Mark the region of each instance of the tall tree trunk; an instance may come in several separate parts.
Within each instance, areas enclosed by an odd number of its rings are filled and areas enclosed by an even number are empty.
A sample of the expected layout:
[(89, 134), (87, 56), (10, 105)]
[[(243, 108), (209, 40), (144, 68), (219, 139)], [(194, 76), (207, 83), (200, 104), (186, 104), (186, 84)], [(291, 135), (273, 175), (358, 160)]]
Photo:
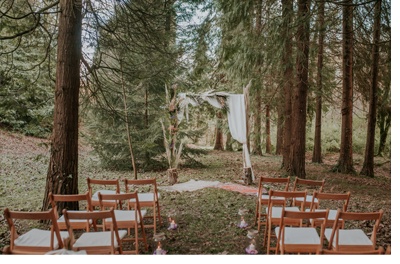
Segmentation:
[(257, 80), (255, 87), (255, 105), (256, 109), (254, 112), (254, 132), (253, 143), (252, 154), (258, 155), (262, 155), (261, 142), (261, 112), (262, 114), (261, 102), (262, 98), (261, 97), (261, 84)]
[(374, 157), (375, 135), (376, 122), (377, 100), (378, 78), (379, 54), (380, 29), (381, 9), (381, 0), (377, 0), (375, 7), (374, 26), (373, 46), (372, 57), (372, 81), (370, 89), (369, 100), (370, 98), (369, 106), (368, 119), (367, 136), (364, 160), (363, 166), (360, 173), (361, 175), (365, 175), (370, 177), (374, 177)]
[(265, 148), (266, 153), (270, 154), (272, 150), (271, 149), (271, 132), (270, 125), (271, 127), (270, 120), (270, 106), (268, 105), (267, 104), (265, 108), (266, 120), (265, 126), (266, 132), (266, 150)]
[(318, 51), (317, 74), (317, 80), (316, 103), (316, 116), (315, 125), (314, 146), (313, 153), (312, 162), (318, 163), (322, 163), (321, 138), (322, 116), (322, 72), (323, 64), (324, 42), (325, 31), (324, 26), (324, 10), (325, 2), (321, 0), (318, 4), (318, 28), (319, 26), (318, 33), (319, 33), (318, 40)]
[[(261, 48), (258, 48), (257, 68), (256, 71), (257, 73), (255, 85), (255, 105), (256, 109), (254, 113), (254, 138), (253, 145), (252, 154), (258, 155), (262, 155), (261, 140), (261, 119), (262, 107), (261, 109), (262, 102), (262, 98), (261, 94), (262, 88), (262, 81), (263, 79), (261, 71), (263, 62), (261, 52)], [(259, 39), (259, 44), (262, 34), (262, 25), (261, 21), (262, 7), (262, 0), (258, 0), (256, 4), (256, 28), (255, 28), (257, 36)]]
[(297, 71), (296, 78), (297, 84), (294, 91), (292, 113), (292, 141), (290, 153), (290, 162), (291, 174), (302, 178), (306, 178), (305, 165), (305, 151), (306, 129), (306, 115), (308, 83), (308, 68), (309, 46), (309, 39), (310, 35), (309, 30), (310, 24), (310, 0), (298, 0), (298, 26), (296, 39), (297, 41), (297, 50), (298, 48), (296, 63)]
[(277, 98), (277, 127), (276, 144), (275, 155), (280, 155), (284, 153), (284, 138), (285, 112), (285, 106), (286, 102), (285, 101), (284, 94), (280, 93), (278, 93)]
[[(54, 111), (54, 117), (53, 132), (51, 142), (51, 150), (42, 210), (47, 210), (49, 207), (49, 201), (48, 194), (51, 192), (55, 194), (78, 194), (78, 142), (79, 102), (80, 72), (81, 41), (82, 23), (82, 0), (76, 0), (72, 1), (64, 0), (60, 0), (60, 14), (58, 30), (58, 37), (56, 79)], [(78, 203), (75, 203), (69, 208), (74, 209), (78, 209)]]
[(379, 127), (380, 135), (379, 141), (378, 156), (382, 156), (385, 149), (387, 137), (388, 137), (389, 130), (391, 126), (391, 111), (390, 106), (383, 108), (380, 109), (378, 114), (379, 120), (378, 125), (379, 123)]
[[(378, 100), (378, 106), (377, 115), (379, 131), (379, 139), (378, 156), (382, 156), (385, 149), (386, 144), (386, 140), (391, 126), (391, 106), (390, 102), (391, 98), (391, 79), (389, 75), (389, 78), (383, 78), (382, 83), (382, 95), (379, 95)], [(387, 66), (389, 73), (391, 68), (390, 59)], [(391, 58), (391, 50), (389, 47), (388, 52), (388, 58)]]
[(122, 64), (123, 62), (121, 58), (120, 62), (121, 80), (121, 84), (123, 93), (124, 113), (125, 124), (127, 136), (128, 144), (129, 149), (131, 158), (131, 164), (133, 168), (134, 176), (135, 179), (137, 179), (137, 171), (136, 167), (135, 158), (133, 150), (131, 135), (130, 130), (128, 114), (126, 91), (125, 82), (123, 74), (123, 68)]
[(293, 81), (292, 48), (292, 43), (291, 22), (293, 15), (293, 0), (282, 0), (282, 9), (283, 23), (282, 38), (284, 41), (284, 47), (282, 60), (283, 68), (283, 79), (284, 83), (283, 85), (285, 102), (284, 109), (284, 116), (283, 137), (282, 166), (286, 171), (291, 171), (290, 164), (290, 151), (291, 141), (292, 119), (292, 97)]
[(223, 141), (222, 123), (222, 115), (221, 111), (218, 111), (217, 114), (217, 123), (215, 131), (216, 137), (215, 141), (214, 150), (224, 150)]
[(338, 163), (333, 169), (333, 171), (344, 173), (353, 173), (354, 171), (353, 165), (352, 132), (353, 99), (353, 11), (352, 0), (345, 0), (343, 7), (343, 42), (342, 46), (343, 60), (343, 70), (342, 107), (341, 111), (342, 117), (341, 140), (340, 155)]
[(225, 150), (229, 151), (233, 151), (233, 145), (232, 147), (233, 141), (233, 139), (231, 134), (228, 130), (226, 137), (226, 141)]

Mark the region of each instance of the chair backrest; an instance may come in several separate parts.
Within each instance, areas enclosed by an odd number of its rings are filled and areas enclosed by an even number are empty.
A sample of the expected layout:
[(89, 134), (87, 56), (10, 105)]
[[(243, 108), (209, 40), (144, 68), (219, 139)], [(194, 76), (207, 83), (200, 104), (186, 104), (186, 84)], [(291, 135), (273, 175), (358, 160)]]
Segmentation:
[[(269, 190), (269, 194), (268, 207), (270, 211), (273, 206), (279, 206), (286, 207), (291, 205), (292, 200), (296, 198), (300, 198), (303, 201), (305, 201), (307, 193), (306, 191), (285, 191)], [(300, 211), (304, 211), (304, 203), (302, 203), (300, 207)], [(277, 199), (275, 198), (280, 197), (285, 198), (283, 199)]]
[(120, 193), (120, 184), (118, 179), (97, 179), (89, 178), (88, 176), (87, 180), (88, 190), (90, 193), (90, 195), (93, 195), (94, 191), (94, 185), (98, 185), (100, 189), (101, 188), (105, 188), (107, 189), (111, 188), (118, 193)]
[[(279, 244), (278, 248), (281, 252), (283, 251), (287, 251), (286, 247), (286, 243), (290, 244), (294, 244), (289, 251), (293, 253), (304, 253), (306, 252), (311, 253), (313, 252), (317, 254), (322, 250), (324, 241), (324, 235), (326, 223), (327, 218), (329, 213), (329, 209), (322, 211), (313, 212), (307, 211), (293, 211), (284, 209), (286, 210), (282, 210), (282, 214), (280, 220), (278, 237), (277, 239)], [(288, 241), (285, 241), (286, 233), (286, 227), (290, 227), (290, 231), (295, 230), (292, 228), (305, 228), (309, 229), (313, 227), (309, 227), (309, 223), (317, 219), (322, 220), (322, 223), (319, 228), (313, 228), (318, 232), (319, 244), (315, 243), (311, 248), (309, 244), (310, 242), (306, 236), (311, 234), (310, 233), (294, 232), (297, 238), (295, 243), (289, 239)], [(298, 222), (297, 226), (292, 224)]]
[(299, 227), (304, 227), (302, 226), (308, 227), (310, 222), (311, 221), (302, 221), (302, 220), (323, 219), (324, 223), (321, 226), (321, 231), (322, 235), (325, 228), (325, 224), (329, 213), (329, 209), (324, 210), (316, 212), (304, 211), (302, 211), (282, 210), (282, 213), (280, 226), (289, 225), (296, 219), (299, 220), (300, 224)]
[(158, 194), (158, 192), (156, 178), (148, 179), (137, 179), (139, 180), (125, 178), (124, 181), (125, 186), (125, 190), (127, 193), (136, 191), (139, 192), (151, 192), (155, 193), (156, 198)]
[[(314, 191), (313, 196), (313, 200), (312, 198), (310, 209), (313, 210), (319, 208), (340, 209), (345, 212), (347, 210), (350, 198), (351, 193), (350, 192), (344, 193), (326, 193), (322, 192)], [(318, 201), (318, 206), (316, 202), (316, 201)]]
[[(74, 238), (71, 245), (74, 245), (77, 236), (74, 232), (75, 228), (71, 224), (71, 220), (90, 220), (94, 222), (101, 221), (102, 223), (106, 219), (111, 219), (112, 223), (110, 230), (110, 239), (111, 243), (109, 247), (89, 245), (91, 249), (82, 247), (78, 249), (80, 250), (82, 249), (87, 251), (90, 255), (92, 252), (97, 254), (114, 252), (115, 248), (118, 248), (119, 253), (122, 254), (122, 246), (121, 237), (119, 236), (118, 227), (114, 212), (114, 208), (109, 210), (95, 211), (69, 211), (65, 209), (63, 211), (70, 238)], [(99, 231), (90, 228), (90, 231), (82, 234), (89, 234), (93, 232), (100, 233), (104, 232), (107, 230)], [(117, 243), (117, 245), (114, 244)]]
[[(345, 212), (339, 209), (332, 229), (331, 235), (329, 239), (329, 243), (328, 248), (332, 248), (333, 241), (335, 236), (339, 237), (339, 230), (342, 228), (340, 222), (343, 221), (345, 230), (356, 229), (362, 229), (367, 236), (368, 236), (371, 241), (374, 249), (376, 245), (376, 239), (377, 233), (381, 219), (383, 215), (383, 211), (382, 209), (376, 212)], [(340, 247), (337, 243), (339, 243), (339, 239), (335, 239), (336, 242), (335, 248), (340, 251)], [(368, 222), (368, 225), (364, 224)]]
[[(129, 209), (128, 202), (135, 200), (134, 207), (133, 209), (139, 211), (139, 215), (140, 213), (140, 204), (137, 202), (139, 201), (137, 192), (127, 192), (129, 193), (111, 194), (103, 194), (99, 193), (99, 198), (101, 210), (106, 210), (112, 208), (115, 210), (119, 208), (122, 209)], [(110, 205), (109, 203), (104, 203), (104, 201), (114, 201), (114, 205)], [(122, 205), (122, 207), (119, 206)]]
[(288, 191), (290, 182), (290, 177), (281, 178), (271, 177), (265, 177), (261, 176), (259, 179), (258, 188), (258, 196), (262, 196), (259, 194), (262, 194), (264, 189), (268, 192), (271, 189), (275, 190)]
[(306, 190), (312, 195), (313, 191), (315, 190), (322, 193), (325, 182), (325, 180), (316, 180), (304, 179), (297, 177), (296, 177), (294, 182), (293, 185), (293, 189), (291, 190), (295, 191)]
[[(92, 206), (91, 205), (91, 198), (88, 190), (86, 193), (82, 194), (54, 194), (50, 191), (49, 196), (50, 203), (53, 208), (55, 208), (56, 212), (62, 213), (62, 210), (65, 209), (70, 210), (75, 207), (76, 203), (78, 203), (78, 208), (87, 210), (91, 210)], [(80, 208), (80, 206), (79, 202), (82, 202), (80, 201), (84, 201), (86, 204), (84, 208)]]
[[(4, 213), (5, 220), (6, 220), (9, 227), (10, 233), (10, 245), (6, 253), (17, 254), (44, 254), (52, 250), (63, 248), (63, 243), (57, 223), (57, 220), (55, 216), (54, 208), (47, 211), (28, 212), (16, 211), (11, 211), (7, 208), (5, 208)], [(16, 240), (23, 235), (36, 230), (43, 230), (51, 233), (49, 233), (50, 237), (46, 237), (46, 239), (41, 241), (42, 243), (38, 244), (30, 244), (28, 239), (20, 246)], [(36, 221), (49, 222), (50, 220), (51, 228), (49, 232), (48, 227), (49, 226), (42, 224), (42, 228), (38, 224), (36, 228), (30, 229), (26, 232), (20, 229), (21, 222), (25, 220), (30, 221)], [(48, 240), (49, 244), (42, 244), (43, 242)], [(26, 227), (28, 225), (22, 225)]]

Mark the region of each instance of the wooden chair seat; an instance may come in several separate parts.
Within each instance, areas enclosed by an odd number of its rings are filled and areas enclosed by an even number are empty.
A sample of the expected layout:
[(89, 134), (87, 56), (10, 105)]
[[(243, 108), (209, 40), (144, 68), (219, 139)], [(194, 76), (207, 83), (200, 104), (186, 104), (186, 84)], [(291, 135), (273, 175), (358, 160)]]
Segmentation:
[[(81, 248), (90, 251), (92, 247), (93, 252), (94, 251), (99, 250), (99, 248), (109, 248), (112, 243), (111, 238), (111, 232), (114, 232), (112, 231), (102, 231), (100, 232), (92, 232), (82, 233), (82, 234), (75, 242), (73, 246), (74, 251), (75, 250), (80, 250)], [(127, 234), (127, 230), (118, 230), (119, 237), (122, 238), (126, 236)], [(116, 237), (114, 235), (114, 241), (115, 249), (117, 249), (119, 245)]]
[[(140, 223), (140, 218), (135, 216), (137, 215), (136, 214), (134, 210), (114, 210), (116, 220), (119, 228), (125, 228), (132, 227), (132, 222), (137, 221), (137, 223)], [(104, 220), (104, 224), (108, 230), (110, 224), (112, 224), (112, 218), (108, 218)], [(144, 217), (145, 216), (147, 211), (145, 210), (141, 210), (142, 217)], [(124, 222), (126, 222), (125, 226)]]
[[(51, 243), (51, 231), (49, 230), (43, 230), (34, 228), (34, 229), (29, 230), (28, 232), (24, 234), (19, 236), (18, 238), (14, 240), (14, 245), (21, 248), (24, 247), (32, 247), (33, 244), (36, 247), (48, 247)], [(67, 231), (61, 231), (60, 234), (62, 239), (68, 238), (70, 236), (69, 235)], [(60, 246), (56, 238), (53, 241), (53, 247), (55, 248), (59, 248)]]
[[(25, 254), (32, 255), (45, 254), (50, 251), (64, 248), (64, 239), (70, 237), (69, 232), (60, 232), (57, 221), (56, 215), (54, 207), (47, 211), (36, 211), (32, 212), (20, 211), (10, 211), (7, 207), (4, 210), (4, 217), (9, 227), (10, 235), (10, 245), (3, 247), (3, 254)], [(35, 226), (36, 227), (26, 230), (20, 227), (24, 226), (25, 227), (34, 222)], [(50, 226), (45, 224), (37, 225), (41, 221), (50, 221)]]
[[(376, 236), (383, 213), (383, 209), (376, 212), (345, 212), (340, 209), (339, 208), (332, 228), (327, 228), (324, 233), (329, 242), (327, 249), (329, 250), (344, 251), (371, 251), (376, 250)], [(366, 221), (370, 224), (365, 225)]]
[[(365, 233), (362, 229), (354, 229), (350, 230), (343, 229), (339, 230), (338, 229), (339, 235), (339, 239), (338, 243), (339, 247), (343, 250), (347, 249), (356, 250), (372, 250), (374, 249), (374, 245), (370, 239)], [(332, 229), (328, 227), (325, 231), (325, 237), (329, 238), (330, 237), (332, 233)], [(332, 243), (336, 244), (336, 238), (337, 240), (336, 234), (333, 238), (333, 239)]]
[[(297, 253), (320, 254), (323, 248), (324, 235), (325, 225), (329, 210), (317, 212), (311, 212), (299, 211), (299, 212), (284, 210), (280, 219), (280, 225), (275, 228), (275, 232), (278, 238), (278, 245), (276, 253), (280, 252), (281, 254), (292, 253)], [(323, 219), (322, 225), (318, 227), (312, 226), (308, 226), (308, 224), (311, 219)], [(293, 221), (298, 221), (298, 226), (293, 226)]]
[[(295, 227), (285, 227), (285, 235), (284, 240), (286, 244), (295, 245), (303, 245), (301, 246), (311, 245), (315, 246), (316, 245), (320, 245), (321, 241), (320, 242), (320, 237), (318, 233), (315, 228), (311, 227), (310, 228), (306, 227), (301, 228)], [(280, 230), (279, 226), (275, 228), (275, 233), (278, 234)]]
[[(63, 214), (65, 218), (69, 234), (72, 239), (72, 250), (77, 251), (86, 251), (87, 254), (121, 254), (123, 253), (121, 240), (127, 235), (127, 230), (120, 230), (116, 221), (114, 211), (113, 209), (101, 211), (83, 211), (75, 212), (64, 209)], [(99, 231), (92, 228), (87, 232), (81, 233), (77, 233), (71, 225), (70, 219), (93, 219), (93, 221), (100, 221), (104, 222), (104, 220), (109, 218), (112, 220), (112, 225), (110, 226), (110, 230), (105, 230)]]

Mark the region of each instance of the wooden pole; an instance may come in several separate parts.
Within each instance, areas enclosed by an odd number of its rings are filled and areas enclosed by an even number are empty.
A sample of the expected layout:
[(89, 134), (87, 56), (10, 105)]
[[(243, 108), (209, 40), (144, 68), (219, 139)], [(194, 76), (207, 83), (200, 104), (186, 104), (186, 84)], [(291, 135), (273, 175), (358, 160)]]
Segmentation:
[[(250, 136), (249, 129), (249, 118), (250, 120), (249, 113), (249, 89), (251, 85), (251, 79), (247, 86), (243, 88), (244, 99), (245, 103), (245, 107), (246, 127), (246, 142), (249, 153), (250, 151), (250, 141), (249, 134)], [(252, 171), (251, 167), (247, 163), (244, 154), (243, 157), (245, 162), (244, 173), (243, 177), (246, 184), (251, 184), (253, 183), (252, 176)]]

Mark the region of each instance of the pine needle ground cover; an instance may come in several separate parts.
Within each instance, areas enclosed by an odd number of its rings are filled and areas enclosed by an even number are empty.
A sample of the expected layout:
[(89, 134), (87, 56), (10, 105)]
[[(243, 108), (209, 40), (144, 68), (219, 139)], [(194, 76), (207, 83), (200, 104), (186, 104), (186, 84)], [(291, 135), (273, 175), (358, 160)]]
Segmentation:
[[(249, 209), (246, 218), (250, 228), (255, 228), (255, 196), (221, 188), (212, 187), (190, 192), (169, 192), (160, 190), (161, 199), (160, 201), (163, 224), (157, 231), (165, 233), (166, 238), (163, 242), (163, 247), (170, 255), (234, 255), (245, 254), (247, 230), (238, 228), (239, 209)], [(7, 207), (13, 210), (40, 210), (42, 204), (49, 156), (46, 141), (0, 131), (0, 178), (0, 208), (1, 212)], [(356, 175), (347, 175), (329, 172), (337, 161), (338, 153), (324, 155), (324, 164), (311, 164), (311, 156), (307, 156), (306, 165), (307, 179), (326, 179), (325, 190), (329, 192), (352, 192), (348, 211), (376, 211), (383, 208), (384, 213), (377, 239), (377, 245), (385, 248), (391, 244), (391, 163), (383, 158), (375, 158), (375, 178), (367, 178)], [(179, 169), (178, 183), (186, 182), (190, 180), (217, 181), (224, 183), (239, 183), (242, 172), (242, 152), (211, 151), (206, 155), (197, 159), (204, 166), (188, 167), (184, 166)], [(101, 169), (96, 158), (85, 144), (81, 144), (79, 166), (79, 192), (87, 191), (85, 178), (89, 177), (106, 179), (132, 177), (132, 172), (109, 171)], [(252, 164), (256, 177), (269, 175), (284, 176), (285, 172), (280, 169), (281, 157), (269, 154), (262, 156), (251, 156)], [(139, 178), (157, 177), (158, 186), (169, 186), (165, 171), (138, 173)], [(0, 218), (0, 249), (8, 244), (10, 236), (2, 212)], [(152, 229), (146, 230), (149, 243), (149, 251), (145, 252), (141, 246), (142, 254), (152, 254), (154, 249)], [(168, 230), (168, 216), (174, 216), (179, 227), (175, 230)], [(259, 248), (259, 254), (264, 254), (265, 250), (261, 247), (264, 227), (256, 238)], [(359, 171), (362, 164), (362, 157), (354, 155), (355, 168)], [(255, 183), (249, 187), (256, 187)]]

